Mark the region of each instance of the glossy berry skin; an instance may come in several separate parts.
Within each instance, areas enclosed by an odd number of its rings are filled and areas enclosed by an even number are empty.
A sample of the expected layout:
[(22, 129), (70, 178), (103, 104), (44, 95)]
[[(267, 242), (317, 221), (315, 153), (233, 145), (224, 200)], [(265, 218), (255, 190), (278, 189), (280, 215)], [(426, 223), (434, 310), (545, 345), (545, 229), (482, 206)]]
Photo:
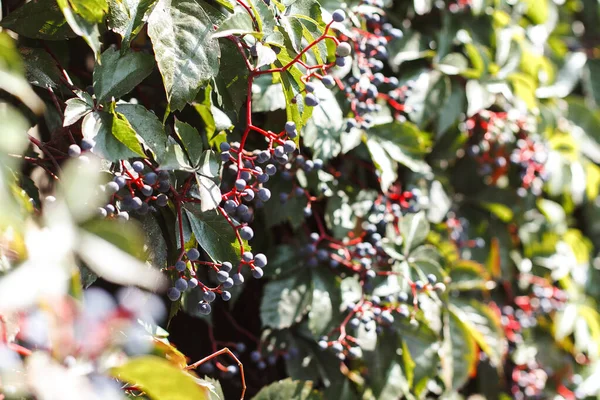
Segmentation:
[(194, 288), (198, 286), (198, 280), (196, 278), (192, 278), (188, 280), (188, 290), (194, 289)]
[(71, 144), (68, 149), (68, 153), (69, 157), (74, 158), (79, 157), (81, 154), (81, 149), (78, 145), (74, 144)]
[(134, 170), (134, 171), (139, 173), (143, 171), (144, 169), (144, 163), (140, 161), (136, 161), (132, 163), (132, 167)]
[(332, 76), (328, 75), (327, 75), (323, 77), (322, 82), (326, 87), (333, 87), (335, 84), (335, 80)]
[(249, 226), (245, 226), (241, 228), (239, 232), (240, 233), (240, 237), (244, 240), (250, 240), (253, 238), (254, 234), (253, 230)]
[(222, 270), (221, 269), (218, 273), (217, 271), (217, 280), (222, 283), (223, 282), (227, 280), (228, 277), (229, 279), (229, 273), (226, 272)]
[(256, 267), (252, 270), (252, 274), (255, 279), (259, 279), (263, 277), (264, 276), (264, 272), (261, 267)]
[(242, 179), (237, 179), (235, 183), (235, 188), (239, 191), (241, 191), (245, 189), (247, 185), (247, 183), (246, 181)]
[(232, 269), (232, 264), (229, 262), (223, 262), (221, 265), (221, 270), (229, 273)]
[(198, 306), (198, 312), (203, 315), (209, 315), (211, 312), (211, 308), (210, 304), (204, 303), (199, 303)]
[(264, 254), (260, 253), (258, 254), (256, 254), (254, 258), (254, 265), (261, 268), (266, 266), (267, 264), (267, 258)]
[(346, 19), (346, 15), (344, 11), (340, 9), (336, 9), (332, 14), (332, 18), (334, 22), (342, 22)]
[(214, 292), (210, 291), (206, 291), (203, 295), (203, 300), (208, 303), (212, 303), (216, 298), (216, 296)]
[(240, 285), (244, 283), (244, 278), (242, 274), (241, 273), (237, 273), (232, 276), (232, 280), (233, 279), (235, 285)]
[(221, 297), (223, 301), (228, 301), (230, 300), (232, 296), (230, 292), (226, 291), (224, 291), (221, 293)]
[(265, 202), (269, 200), (271, 196), (271, 193), (269, 189), (265, 188), (261, 188), (258, 192), (258, 197), (261, 201)]
[(230, 277), (229, 276), (222, 284), (223, 288), (228, 289), (233, 287), (234, 286), (234, 282), (232, 278)]
[(318, 105), (319, 104), (319, 100), (318, 99), (314, 94), (310, 93), (308, 93), (305, 98), (305, 104), (310, 107), (314, 107)]
[(158, 178), (157, 174), (153, 172), (152, 172), (145, 174), (144, 179), (144, 181), (149, 185), (153, 185), (157, 182)]

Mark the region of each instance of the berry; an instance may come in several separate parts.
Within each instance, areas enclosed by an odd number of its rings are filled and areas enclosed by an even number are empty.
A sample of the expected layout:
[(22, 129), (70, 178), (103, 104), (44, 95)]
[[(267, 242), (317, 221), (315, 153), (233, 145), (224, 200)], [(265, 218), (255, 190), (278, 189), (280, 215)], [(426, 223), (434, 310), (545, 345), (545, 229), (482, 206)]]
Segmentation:
[(239, 191), (241, 191), (245, 189), (247, 185), (246, 181), (242, 179), (239, 179), (235, 181), (235, 188)]
[(351, 52), (351, 45), (346, 42), (342, 42), (337, 46), (335, 56), (343, 58), (349, 56)]
[(229, 273), (232, 269), (232, 265), (231, 263), (226, 261), (222, 263), (220, 268), (221, 270)]
[(142, 194), (145, 196), (151, 196), (153, 192), (153, 188), (149, 185), (144, 185), (141, 189)]
[(179, 290), (174, 287), (172, 287), (168, 289), (167, 294), (168, 298), (172, 301), (177, 301), (179, 298), (181, 294)]
[(122, 176), (116, 176), (113, 180), (113, 182), (117, 183), (117, 184), (119, 188), (120, 189), (124, 188), (126, 184), (126, 179)]
[(234, 286), (234, 282), (232, 278), (230, 277), (222, 283), (223, 288), (228, 289), (233, 287)]
[(434, 284), (436, 283), (437, 279), (435, 275), (433, 274), (428, 274), (427, 277), (428, 282), (433, 285)]
[(242, 274), (240, 273), (235, 273), (232, 278), (234, 282), (234, 284), (239, 286), (240, 285), (244, 283), (244, 278)]
[(175, 264), (175, 269), (180, 272), (182, 272), (186, 270), (187, 268), (187, 264), (183, 261), (177, 261)]
[(269, 189), (265, 188), (261, 188), (258, 192), (258, 197), (261, 201), (265, 202), (269, 200), (271, 196), (271, 193)]
[(69, 157), (74, 158), (79, 157), (81, 154), (81, 149), (78, 145), (74, 144), (71, 144), (68, 149), (68, 153)]
[(241, 342), (240, 342), (236, 344), (236, 348), (238, 351), (238, 352), (242, 353), (246, 351), (246, 347), (245, 343)]
[(180, 278), (175, 281), (175, 288), (182, 292), (188, 289), (188, 285), (187, 281), (183, 278)]
[(329, 346), (327, 342), (328, 341), (322, 340), (321, 339), (318, 343), (319, 348), (323, 350), (326, 350)]
[(264, 273), (261, 267), (256, 267), (252, 270), (252, 274), (255, 279), (259, 279), (263, 277)]
[(224, 142), (220, 143), (219, 147), (221, 151), (229, 151), (231, 147), (229, 143), (227, 142)]
[(291, 121), (287, 121), (285, 125), (285, 129), (286, 133), (290, 134), (291, 133), (295, 131), (296, 131), (296, 126), (295, 122)]
[(147, 184), (152, 185), (153, 185), (157, 182), (158, 178), (157, 174), (153, 172), (149, 172), (151, 173), (147, 173), (144, 177), (144, 180)]
[(129, 220), (129, 213), (125, 211), (122, 211), (117, 214), (117, 218), (120, 220), (127, 221)]
[(110, 182), (105, 185), (105, 190), (107, 194), (111, 195), (117, 193), (120, 188), (118, 183), (113, 181), (114, 182)]
[(250, 240), (253, 238), (254, 234), (253, 230), (249, 226), (245, 226), (240, 229), (240, 237), (244, 240)]
[(315, 87), (314, 83), (308, 82), (305, 84), (305, 88), (306, 92), (311, 93), (313, 93), (315, 91)]
[(342, 22), (346, 19), (346, 15), (344, 11), (340, 9), (337, 9), (332, 13), (332, 17), (333, 21), (338, 22)]
[(272, 164), (268, 164), (265, 169), (265, 172), (270, 176), (272, 176), (276, 174), (277, 168)]
[(261, 360), (262, 356), (261, 356), (260, 352), (256, 351), (252, 351), (250, 355), (251, 362), (252, 361), (256, 363)]
[(336, 66), (340, 67), (344, 67), (346, 64), (346, 58), (344, 57), (336, 57)]
[(221, 293), (221, 297), (223, 301), (228, 301), (230, 300), (232, 296), (230, 292), (226, 291), (224, 291)]
[(81, 149), (85, 151), (91, 150), (94, 147), (95, 143), (92, 139), (83, 138), (81, 142)]
[(166, 195), (161, 193), (157, 196), (156, 203), (159, 207), (163, 207), (167, 205), (169, 200), (167, 196)]
[(237, 204), (232, 200), (227, 200), (224, 204), (223, 208), (228, 214), (232, 214), (236, 211), (237, 207)]
[(252, 253), (248, 251), (247, 251), (242, 254), (242, 260), (246, 262), (250, 262), (252, 261), (254, 257)]
[(135, 172), (139, 173), (143, 171), (144, 169), (144, 163), (140, 161), (136, 161), (132, 163), (132, 168), (133, 168)]
[(244, 197), (243, 197), (245, 201), (251, 201), (254, 199), (255, 195), (253, 189), (249, 188), (247, 189), (245, 189), (243, 193), (244, 193)]
[(187, 256), (189, 260), (194, 261), (198, 260), (200, 256), (200, 253), (196, 248), (192, 248), (187, 252)]
[(210, 291), (206, 291), (203, 295), (203, 300), (208, 303), (212, 303), (216, 298), (216, 296), (214, 292)]
[(310, 107), (314, 107), (318, 105), (319, 104), (319, 100), (318, 99), (314, 94), (310, 93), (308, 93), (305, 98), (305, 104)]
[(236, 209), (236, 213), (240, 216), (244, 216), (244, 215), (248, 214), (249, 210), (248, 206), (244, 204), (240, 204)]
[(217, 272), (217, 280), (222, 283), (223, 282), (227, 280), (228, 277), (229, 279), (229, 273), (222, 270), (221, 270)]
[(265, 173), (264, 173), (257, 175), (257, 181), (260, 183), (266, 183), (269, 179), (269, 175)]
[(267, 264), (267, 258), (264, 254), (260, 253), (258, 254), (256, 254), (254, 258), (254, 265), (261, 268), (266, 266)]
[(188, 290), (194, 289), (194, 288), (198, 286), (198, 280), (195, 278), (190, 278), (188, 282)]
[(198, 304), (198, 312), (203, 315), (209, 315), (211, 312), (211, 307), (209, 304), (201, 302), (201, 303)]
[(335, 80), (332, 76), (328, 75), (327, 75), (323, 77), (322, 82), (326, 87), (333, 87), (335, 84)]
[(292, 140), (288, 140), (284, 142), (284, 144), (283, 148), (286, 153), (291, 153), (295, 151), (296, 149), (296, 144)]

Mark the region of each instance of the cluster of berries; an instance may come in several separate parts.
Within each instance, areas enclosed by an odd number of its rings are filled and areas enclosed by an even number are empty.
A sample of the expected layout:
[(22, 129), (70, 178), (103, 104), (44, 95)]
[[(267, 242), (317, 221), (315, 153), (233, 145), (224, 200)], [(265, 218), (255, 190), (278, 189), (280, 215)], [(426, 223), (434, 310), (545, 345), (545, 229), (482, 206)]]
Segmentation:
[(454, 212), (450, 211), (447, 215), (445, 223), (449, 233), (449, 237), (455, 244), (458, 248), (483, 248), (485, 245), (485, 240), (482, 238), (471, 239), (468, 234), (469, 222), (466, 218), (457, 216)]
[(464, 124), (468, 137), (466, 153), (478, 163), (478, 172), (485, 177), (486, 184), (504, 186), (509, 183), (506, 177), (510, 179), (511, 165), (513, 165), (520, 183), (517, 193), (521, 196), (525, 196), (530, 189), (535, 196), (540, 194), (545, 176), (544, 167), (547, 157), (547, 149), (534, 133), (533, 122), (514, 113), (498, 112), (484, 110), (469, 118)]
[(150, 165), (138, 160), (131, 163), (121, 162), (121, 172), (114, 176), (113, 180), (103, 186), (104, 192), (110, 196), (110, 201), (106, 206), (99, 208), (98, 212), (101, 217), (114, 217), (121, 220), (128, 220), (131, 212), (141, 215), (156, 211), (157, 207), (165, 207), (169, 201), (169, 195), (172, 188), (170, 181), (170, 172), (163, 170), (159, 171), (155, 171)]

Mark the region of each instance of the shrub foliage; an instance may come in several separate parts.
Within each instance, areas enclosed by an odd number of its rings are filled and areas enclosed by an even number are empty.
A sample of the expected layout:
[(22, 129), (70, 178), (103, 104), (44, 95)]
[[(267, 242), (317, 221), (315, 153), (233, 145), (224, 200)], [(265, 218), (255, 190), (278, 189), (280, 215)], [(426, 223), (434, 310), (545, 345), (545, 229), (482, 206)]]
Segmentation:
[(579, 399), (600, 397), (599, 257), (600, 124), (597, 45), (600, 11), (596, 2), (584, 0), (329, 1), (287, 0), (20, 0), (1, 2), (0, 39), (0, 233), (0, 399), (228, 399), (397, 399), (402, 398)]

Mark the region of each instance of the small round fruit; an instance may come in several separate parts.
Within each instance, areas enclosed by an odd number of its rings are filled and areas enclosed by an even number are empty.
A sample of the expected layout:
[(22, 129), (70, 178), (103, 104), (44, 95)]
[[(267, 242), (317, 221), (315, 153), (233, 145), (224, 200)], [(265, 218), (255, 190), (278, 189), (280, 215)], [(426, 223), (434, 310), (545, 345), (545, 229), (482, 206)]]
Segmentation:
[(181, 294), (179, 290), (174, 287), (172, 287), (168, 289), (167, 294), (168, 298), (172, 301), (177, 301), (180, 297)]
[(178, 272), (182, 272), (186, 270), (187, 268), (187, 264), (183, 261), (177, 261), (175, 264), (175, 268)]
[(189, 260), (194, 261), (198, 260), (200, 256), (200, 253), (196, 248), (192, 248), (187, 252), (187, 256)]
[(229, 273), (232, 269), (232, 265), (231, 263), (226, 261), (221, 264), (221, 270)]
[(337, 57), (345, 57), (349, 56), (351, 52), (351, 48), (350, 44), (346, 42), (343, 42), (338, 45), (336, 49), (336, 53), (335, 53)]
[(79, 157), (81, 154), (81, 149), (78, 145), (74, 144), (71, 144), (68, 149), (68, 153), (69, 157), (74, 158)]
[(198, 304), (198, 312), (203, 315), (209, 315), (211, 312), (211, 307), (209, 304), (201, 302), (201, 303)]
[(254, 258), (254, 265), (257, 267), (265, 267), (267, 264), (267, 258), (264, 254), (260, 253), (258, 254), (256, 254)]
[(333, 21), (338, 22), (343, 22), (346, 18), (346, 14), (343, 10), (339, 9), (337, 9), (332, 13), (332, 17)]
[(261, 267), (256, 267), (252, 270), (252, 274), (255, 279), (259, 279), (263, 277), (264, 276), (264, 272)]
[(206, 291), (203, 295), (203, 300), (208, 303), (212, 303), (216, 298), (216, 296), (214, 292), (210, 291)]

